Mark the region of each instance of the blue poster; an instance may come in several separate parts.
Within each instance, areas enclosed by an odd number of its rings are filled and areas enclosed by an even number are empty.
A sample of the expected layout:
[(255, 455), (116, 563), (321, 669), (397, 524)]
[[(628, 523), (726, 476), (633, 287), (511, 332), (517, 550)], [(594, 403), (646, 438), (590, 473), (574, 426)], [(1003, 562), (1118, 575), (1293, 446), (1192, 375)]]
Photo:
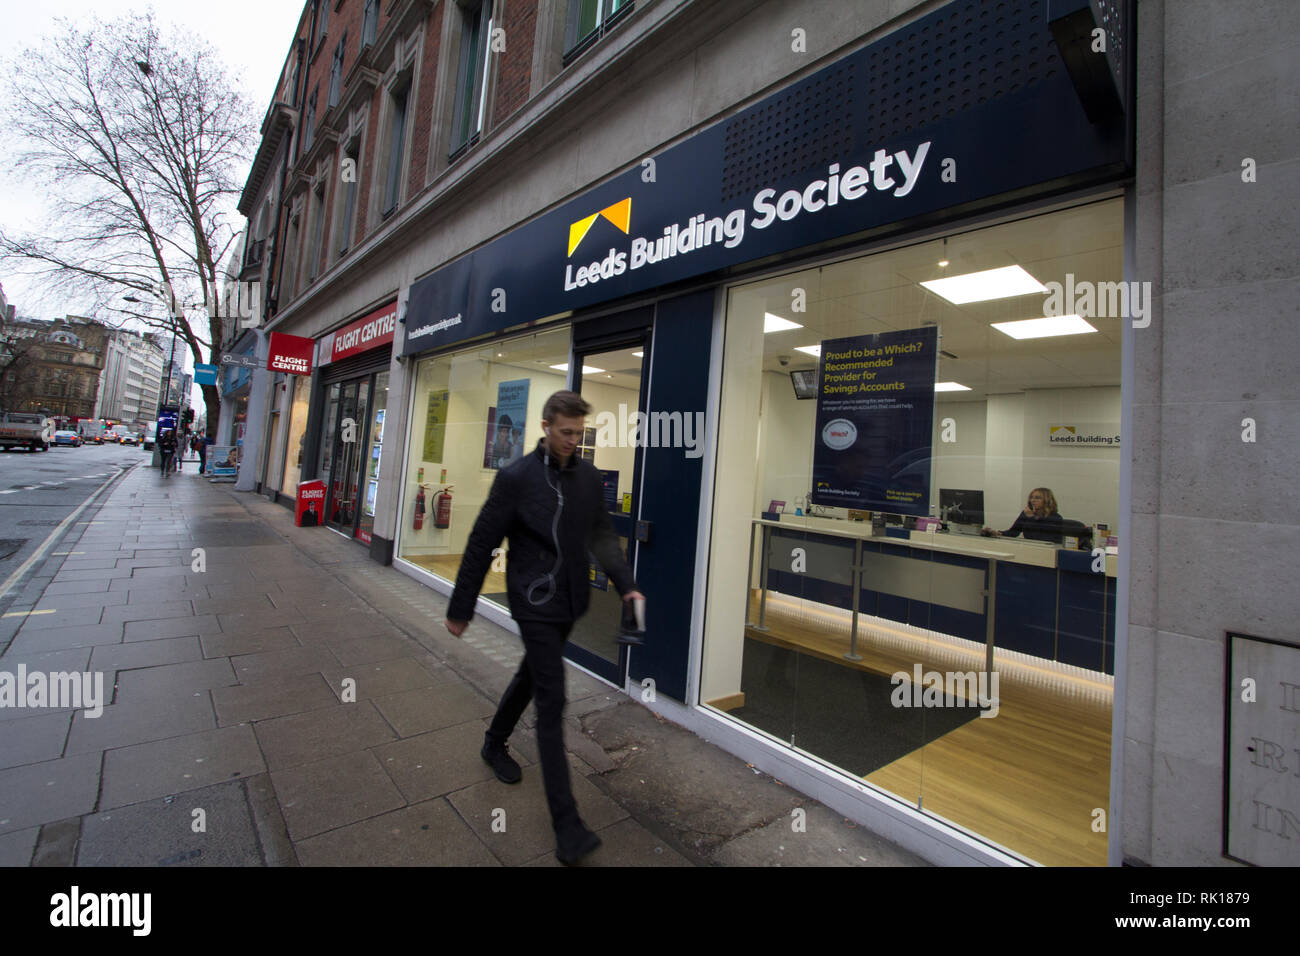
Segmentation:
[(938, 327), (918, 329), (826, 340), (821, 343), (811, 501), (815, 504), (904, 515), (928, 515), (932, 466), (932, 439)]
[(530, 379), (521, 379), (499, 383), (496, 409), (495, 424), (490, 463), (490, 468), (500, 468), (522, 457), (527, 413)]

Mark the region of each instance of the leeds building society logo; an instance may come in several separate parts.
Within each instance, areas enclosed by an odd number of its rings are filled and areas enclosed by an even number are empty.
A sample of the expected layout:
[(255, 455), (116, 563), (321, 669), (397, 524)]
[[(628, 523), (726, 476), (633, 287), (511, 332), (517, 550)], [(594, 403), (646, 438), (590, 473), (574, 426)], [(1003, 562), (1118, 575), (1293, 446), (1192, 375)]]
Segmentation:
[(576, 222), (572, 223), (569, 230), (568, 256), (571, 257), (576, 249), (598, 218), (605, 218), (626, 235), (630, 232), (630, 209), (631, 201), (628, 197)]

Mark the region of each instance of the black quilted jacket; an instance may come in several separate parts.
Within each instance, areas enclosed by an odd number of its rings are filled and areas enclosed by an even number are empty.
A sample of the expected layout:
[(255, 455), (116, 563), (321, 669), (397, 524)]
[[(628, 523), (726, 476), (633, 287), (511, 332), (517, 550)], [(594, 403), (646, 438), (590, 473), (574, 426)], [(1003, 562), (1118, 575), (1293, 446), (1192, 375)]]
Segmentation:
[[(508, 537), (507, 590), (512, 616), (517, 620), (573, 621), (586, 611), (589, 601), (588, 552), (594, 555), (621, 596), (638, 587), (624, 559), (603, 502), (601, 478), (595, 467), (575, 454), (562, 470), (553, 456), (547, 465), (541, 440), (534, 451), (499, 471), (467, 542), (447, 614), (450, 620), (467, 621), (473, 617), (475, 604), (495, 550)], [(553, 589), (545, 577), (555, 567), (556, 554), (552, 531), (557, 509), (561, 512), (557, 532), (562, 558)], [(557, 498), (557, 488), (563, 496), (562, 509)]]

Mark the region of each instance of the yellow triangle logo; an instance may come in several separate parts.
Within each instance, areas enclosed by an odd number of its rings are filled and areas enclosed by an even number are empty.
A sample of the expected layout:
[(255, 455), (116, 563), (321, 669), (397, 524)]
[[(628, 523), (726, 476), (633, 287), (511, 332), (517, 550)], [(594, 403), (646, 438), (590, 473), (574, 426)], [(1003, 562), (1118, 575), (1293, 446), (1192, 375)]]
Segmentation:
[(571, 224), (569, 233), (568, 250), (568, 255), (572, 256), (577, 247), (595, 222), (597, 218), (604, 217), (626, 235), (630, 228), (630, 196), (601, 210), (597, 213), (586, 217)]

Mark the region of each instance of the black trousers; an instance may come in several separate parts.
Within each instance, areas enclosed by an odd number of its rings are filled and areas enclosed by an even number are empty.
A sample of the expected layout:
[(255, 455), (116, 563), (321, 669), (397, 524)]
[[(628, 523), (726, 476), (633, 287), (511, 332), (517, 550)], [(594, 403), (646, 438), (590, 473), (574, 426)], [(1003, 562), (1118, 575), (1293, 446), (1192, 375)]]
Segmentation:
[(167, 475), (172, 467), (172, 462), (173, 454), (166, 452), (160, 452), (160, 469), (163, 475)]
[(535, 702), (537, 740), (545, 792), (556, 833), (580, 822), (571, 788), (569, 769), (564, 750), (562, 719), (566, 699), (562, 649), (573, 626), (573, 621), (556, 622), (518, 621), (526, 651), (524, 660), (504, 694), (486, 736), (490, 743), (505, 744), (531, 699)]

